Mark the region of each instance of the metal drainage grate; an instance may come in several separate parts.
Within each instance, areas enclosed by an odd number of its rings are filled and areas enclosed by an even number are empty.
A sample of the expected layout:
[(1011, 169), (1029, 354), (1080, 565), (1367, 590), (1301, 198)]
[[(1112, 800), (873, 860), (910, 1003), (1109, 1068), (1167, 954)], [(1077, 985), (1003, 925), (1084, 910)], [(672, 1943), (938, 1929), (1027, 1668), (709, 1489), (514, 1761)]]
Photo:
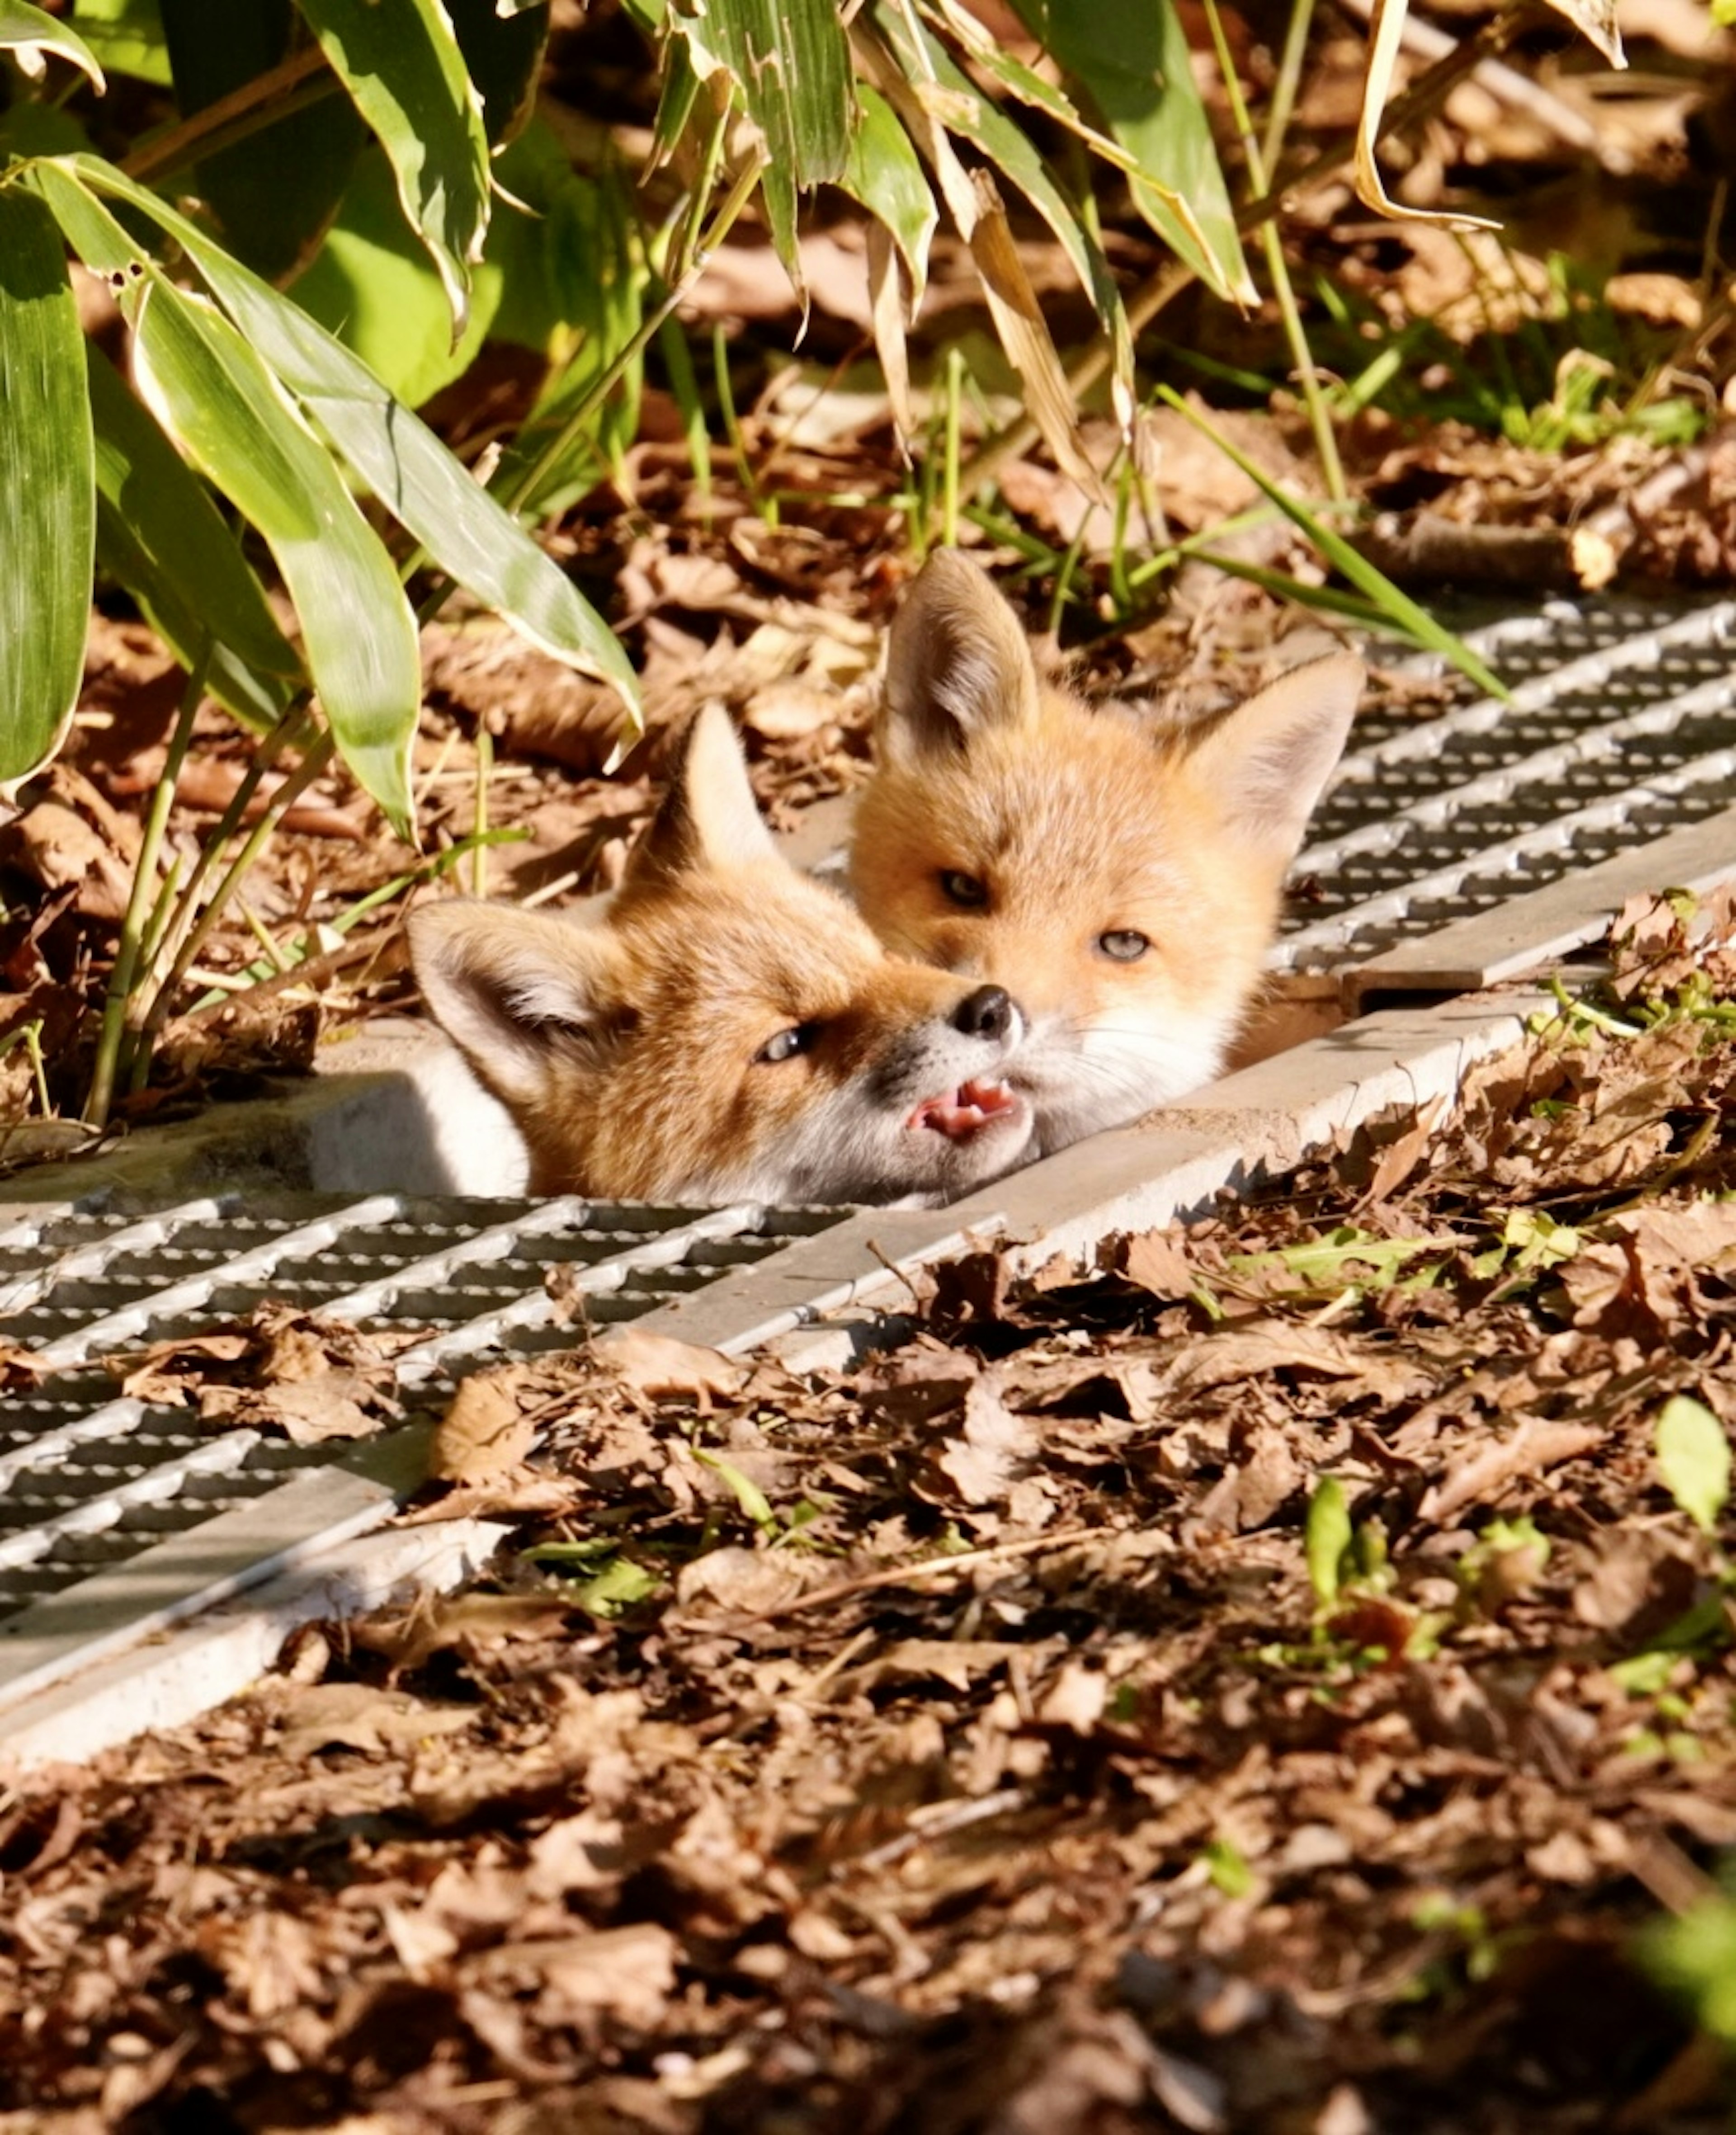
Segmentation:
[(1292, 874), (1298, 888), (1271, 968), (1279, 972), (1326, 973), (1375, 956), (1400, 941), (1428, 935), (1727, 810), (1736, 787), (1736, 602), (1712, 603), (1685, 611), (1640, 601), (1611, 601), (1583, 608), (1566, 602), (1467, 634), (1488, 662), (1514, 685), (1511, 704), (1477, 697), (1432, 719), (1362, 720)]
[[(594, 1324), (678, 1305), (681, 1332), (735, 1348), (842, 1307), (894, 1268), (958, 1249), (963, 1223), (1053, 1242), (1088, 1240), (1147, 1206), (1173, 1213), (1241, 1174), (1250, 1115), (1234, 1109), (1216, 1135), (1210, 1092), (1175, 1115), (1170, 1135), (1109, 1136), (1053, 1159), (952, 1213), (770, 1211), (749, 1204), (705, 1213), (564, 1200), (548, 1202), (274, 1195), (265, 1208), (230, 1193), (138, 1216), (59, 1208), (0, 1230), (0, 1324), (49, 1369), (36, 1391), (11, 1399), (0, 1424), (0, 1741), (62, 1742), (43, 1705), (100, 1698), (104, 1653), (131, 1653), (141, 1636), (379, 1524), (417, 1472), (414, 1425), (346, 1452), (297, 1448), (249, 1429), (208, 1431), (188, 1412), (119, 1396), (109, 1360), (158, 1339), (203, 1330), (272, 1296), (356, 1325), (417, 1330), (396, 1365), (410, 1411), (433, 1409), (473, 1360), (567, 1344), (546, 1276), (565, 1266)], [(1384, 969), (1387, 990), (1462, 990), (1593, 937), (1607, 909), (1666, 865), (1684, 882), (1736, 873), (1736, 686), (1729, 675), (1736, 602), (1682, 609), (1619, 600), (1582, 608), (1564, 602), (1467, 633), (1489, 664), (1515, 683), (1513, 704), (1463, 700), (1435, 719), (1365, 719), (1296, 867), (1298, 895), (1273, 963), (1305, 990), (1331, 980), (1350, 999)], [(1327, 1038), (1283, 1063), (1284, 1083), (1327, 1082), (1308, 1116), (1356, 1112), (1389, 1039), (1378, 1017), (1356, 1045)], [(1425, 1016), (1417, 1043), (1450, 1087), (1465, 1039), (1437, 1029)], [(82, 1724), (81, 1743), (115, 1739), (148, 1720), (134, 1711)], [(181, 1697), (184, 1713), (245, 1680), (233, 1670)], [(1294, 1093), (1258, 1116), (1301, 1121)], [(1504, 1023), (1483, 1011), (1477, 1044)]]
[[(10, 1399), (0, 1423), (0, 1641), (19, 1629), (18, 1613), (250, 1505), (313, 1469), (376, 1477), (393, 1470), (393, 1433), (335, 1462), (331, 1446), (300, 1448), (250, 1429), (210, 1430), (191, 1411), (119, 1397), (108, 1362), (162, 1339), (202, 1333), (270, 1296), (358, 1327), (425, 1329), (395, 1361), (410, 1408), (431, 1409), (473, 1360), (570, 1345), (576, 1337), (549, 1293), (547, 1272), (563, 1268), (593, 1325), (633, 1319), (840, 1222), (836, 1210), (769, 1211), (750, 1203), (705, 1213), (564, 1198), (545, 1203), (417, 1199), (383, 1194), (359, 1201), (308, 1196), (261, 1213), (230, 1196), (199, 1200), (142, 1218), (70, 1211), (36, 1217), (0, 1232), (0, 1320), (46, 1372), (37, 1391)], [(306, 1489), (298, 1495), (320, 1532), (331, 1506)], [(8, 1688), (0, 1653), (0, 1700)]]

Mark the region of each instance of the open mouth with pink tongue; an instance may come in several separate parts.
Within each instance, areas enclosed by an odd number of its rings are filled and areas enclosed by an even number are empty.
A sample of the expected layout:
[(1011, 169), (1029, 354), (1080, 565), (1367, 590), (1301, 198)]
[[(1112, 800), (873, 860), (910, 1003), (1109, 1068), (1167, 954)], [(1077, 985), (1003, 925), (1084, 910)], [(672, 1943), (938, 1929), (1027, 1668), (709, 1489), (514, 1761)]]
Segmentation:
[(956, 1140), (966, 1140), (986, 1126), (1021, 1111), (1022, 1101), (1007, 1085), (998, 1081), (971, 1079), (962, 1083), (956, 1090), (923, 1101), (913, 1111), (905, 1123), (909, 1130), (930, 1129)]

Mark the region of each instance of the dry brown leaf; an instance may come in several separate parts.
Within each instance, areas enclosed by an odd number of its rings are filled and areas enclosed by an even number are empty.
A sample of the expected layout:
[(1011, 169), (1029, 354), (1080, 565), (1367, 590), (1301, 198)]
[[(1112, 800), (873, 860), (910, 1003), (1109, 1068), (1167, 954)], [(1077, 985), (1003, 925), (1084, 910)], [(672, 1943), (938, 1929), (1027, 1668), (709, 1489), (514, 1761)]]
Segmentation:
[(727, 1611), (751, 1615), (768, 1614), (785, 1606), (803, 1592), (811, 1581), (802, 1561), (788, 1554), (733, 1547), (712, 1549), (681, 1566), (676, 1581), (676, 1600), (685, 1607), (706, 1600)]
[(1447, 1107), (1448, 1098), (1443, 1094), (1433, 1098), (1418, 1111), (1412, 1124), (1380, 1151), (1364, 1199), (1370, 1204), (1387, 1200), (1408, 1181), (1423, 1159), (1434, 1138), (1437, 1126)]
[(1035, 1455), (1040, 1436), (1031, 1420), (1009, 1409), (992, 1379), (986, 1376), (974, 1381), (965, 1393), (963, 1434), (947, 1440), (934, 1464), (949, 1482), (957, 1498), (967, 1506), (987, 1506), (1004, 1501)]
[(328, 1372), (323, 1377), (257, 1387), (209, 1387), (200, 1392), (198, 1405), (201, 1419), (212, 1424), (280, 1431), (293, 1443), (305, 1445), (374, 1435), (381, 1427), (381, 1418), (376, 1409), (361, 1405), (372, 1391), (352, 1374)]
[(521, 1465), (536, 1440), (536, 1425), (520, 1406), (519, 1393), (529, 1375), (523, 1366), (512, 1366), (472, 1375), (462, 1382), (435, 1430), (429, 1445), (427, 1472), (431, 1479), (465, 1484), (482, 1482)]
[(305, 1760), (329, 1747), (344, 1747), (370, 1752), (415, 1744), (435, 1736), (460, 1732), (475, 1725), (478, 1711), (472, 1707), (434, 1704), (405, 1692), (381, 1689), (366, 1684), (338, 1682), (296, 1688), (284, 1705), (279, 1741), (282, 1754), (292, 1762)]
[(1439, 1525), (1447, 1525), (1471, 1506), (1495, 1503), (1513, 1480), (1537, 1475), (1598, 1447), (1607, 1437), (1605, 1426), (1546, 1421), (1535, 1416), (1521, 1416), (1515, 1430), (1486, 1445), (1482, 1450), (1451, 1467), (1444, 1479), (1425, 1493), (1418, 1517)]
[(1354, 1390), (1389, 1401), (1403, 1400), (1432, 1387), (1433, 1375), (1418, 1363), (1330, 1329), (1268, 1319), (1246, 1326), (1223, 1328), (1190, 1341), (1162, 1372), (1162, 1390), (1166, 1395), (1190, 1397), (1220, 1386), (1278, 1371), (1298, 1370), (1355, 1383)]
[(1174, 1302), (1188, 1298), (1201, 1281), (1200, 1270), (1182, 1247), (1166, 1232), (1154, 1231), (1124, 1238), (1116, 1247), (1114, 1263), (1118, 1273), (1161, 1300)]
[(616, 1382), (653, 1398), (685, 1397), (725, 1398), (737, 1392), (747, 1379), (748, 1369), (717, 1350), (645, 1331), (629, 1324), (609, 1329), (592, 1343), (589, 1354)]

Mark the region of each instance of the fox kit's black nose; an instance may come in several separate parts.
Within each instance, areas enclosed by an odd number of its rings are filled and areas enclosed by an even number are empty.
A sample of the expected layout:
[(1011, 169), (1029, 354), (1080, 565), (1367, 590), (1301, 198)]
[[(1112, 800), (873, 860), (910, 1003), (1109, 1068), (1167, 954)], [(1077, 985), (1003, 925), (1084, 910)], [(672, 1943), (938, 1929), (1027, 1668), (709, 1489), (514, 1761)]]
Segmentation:
[(1012, 1029), (1016, 1011), (1006, 990), (996, 985), (982, 985), (973, 991), (959, 1005), (952, 1019), (954, 1028), (963, 1034), (993, 1041), (1004, 1039)]

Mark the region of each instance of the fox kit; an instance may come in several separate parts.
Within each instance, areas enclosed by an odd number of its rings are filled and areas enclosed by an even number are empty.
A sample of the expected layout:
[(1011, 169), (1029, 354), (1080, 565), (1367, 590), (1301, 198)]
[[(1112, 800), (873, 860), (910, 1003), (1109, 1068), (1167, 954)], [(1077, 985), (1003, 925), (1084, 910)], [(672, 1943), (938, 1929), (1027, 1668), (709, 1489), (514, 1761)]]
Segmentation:
[(1036, 1111), (1035, 1155), (1133, 1117), (1212, 1078), (1254, 992), (1275, 928), (1283, 877), (1341, 748), (1363, 679), (1356, 658), (1336, 654), (1297, 669), (1242, 704), (1195, 727), (1150, 731), (1115, 709), (1095, 710), (1044, 682), (1015, 614), (977, 568), (954, 551), (939, 551), (919, 574), (893, 626), (876, 743), (877, 771), (859, 801), (850, 874), (857, 907), (888, 948), (1016, 992), (1030, 1027), (1008, 1078)]
[(410, 919), (411, 957), (428, 1005), (482, 1081), (507, 1106), (529, 1148), (531, 1192), (710, 1203), (746, 1198), (781, 1202), (948, 1198), (997, 1175), (1023, 1156), (1032, 1130), (1030, 1108), (1004, 1079), (1023, 1034), (1022, 1013), (1001, 987), (890, 957), (841, 898), (800, 876), (778, 855), (760, 817), (727, 715), (714, 706), (691, 728), (665, 799), (599, 924), (470, 900), (424, 903)]

